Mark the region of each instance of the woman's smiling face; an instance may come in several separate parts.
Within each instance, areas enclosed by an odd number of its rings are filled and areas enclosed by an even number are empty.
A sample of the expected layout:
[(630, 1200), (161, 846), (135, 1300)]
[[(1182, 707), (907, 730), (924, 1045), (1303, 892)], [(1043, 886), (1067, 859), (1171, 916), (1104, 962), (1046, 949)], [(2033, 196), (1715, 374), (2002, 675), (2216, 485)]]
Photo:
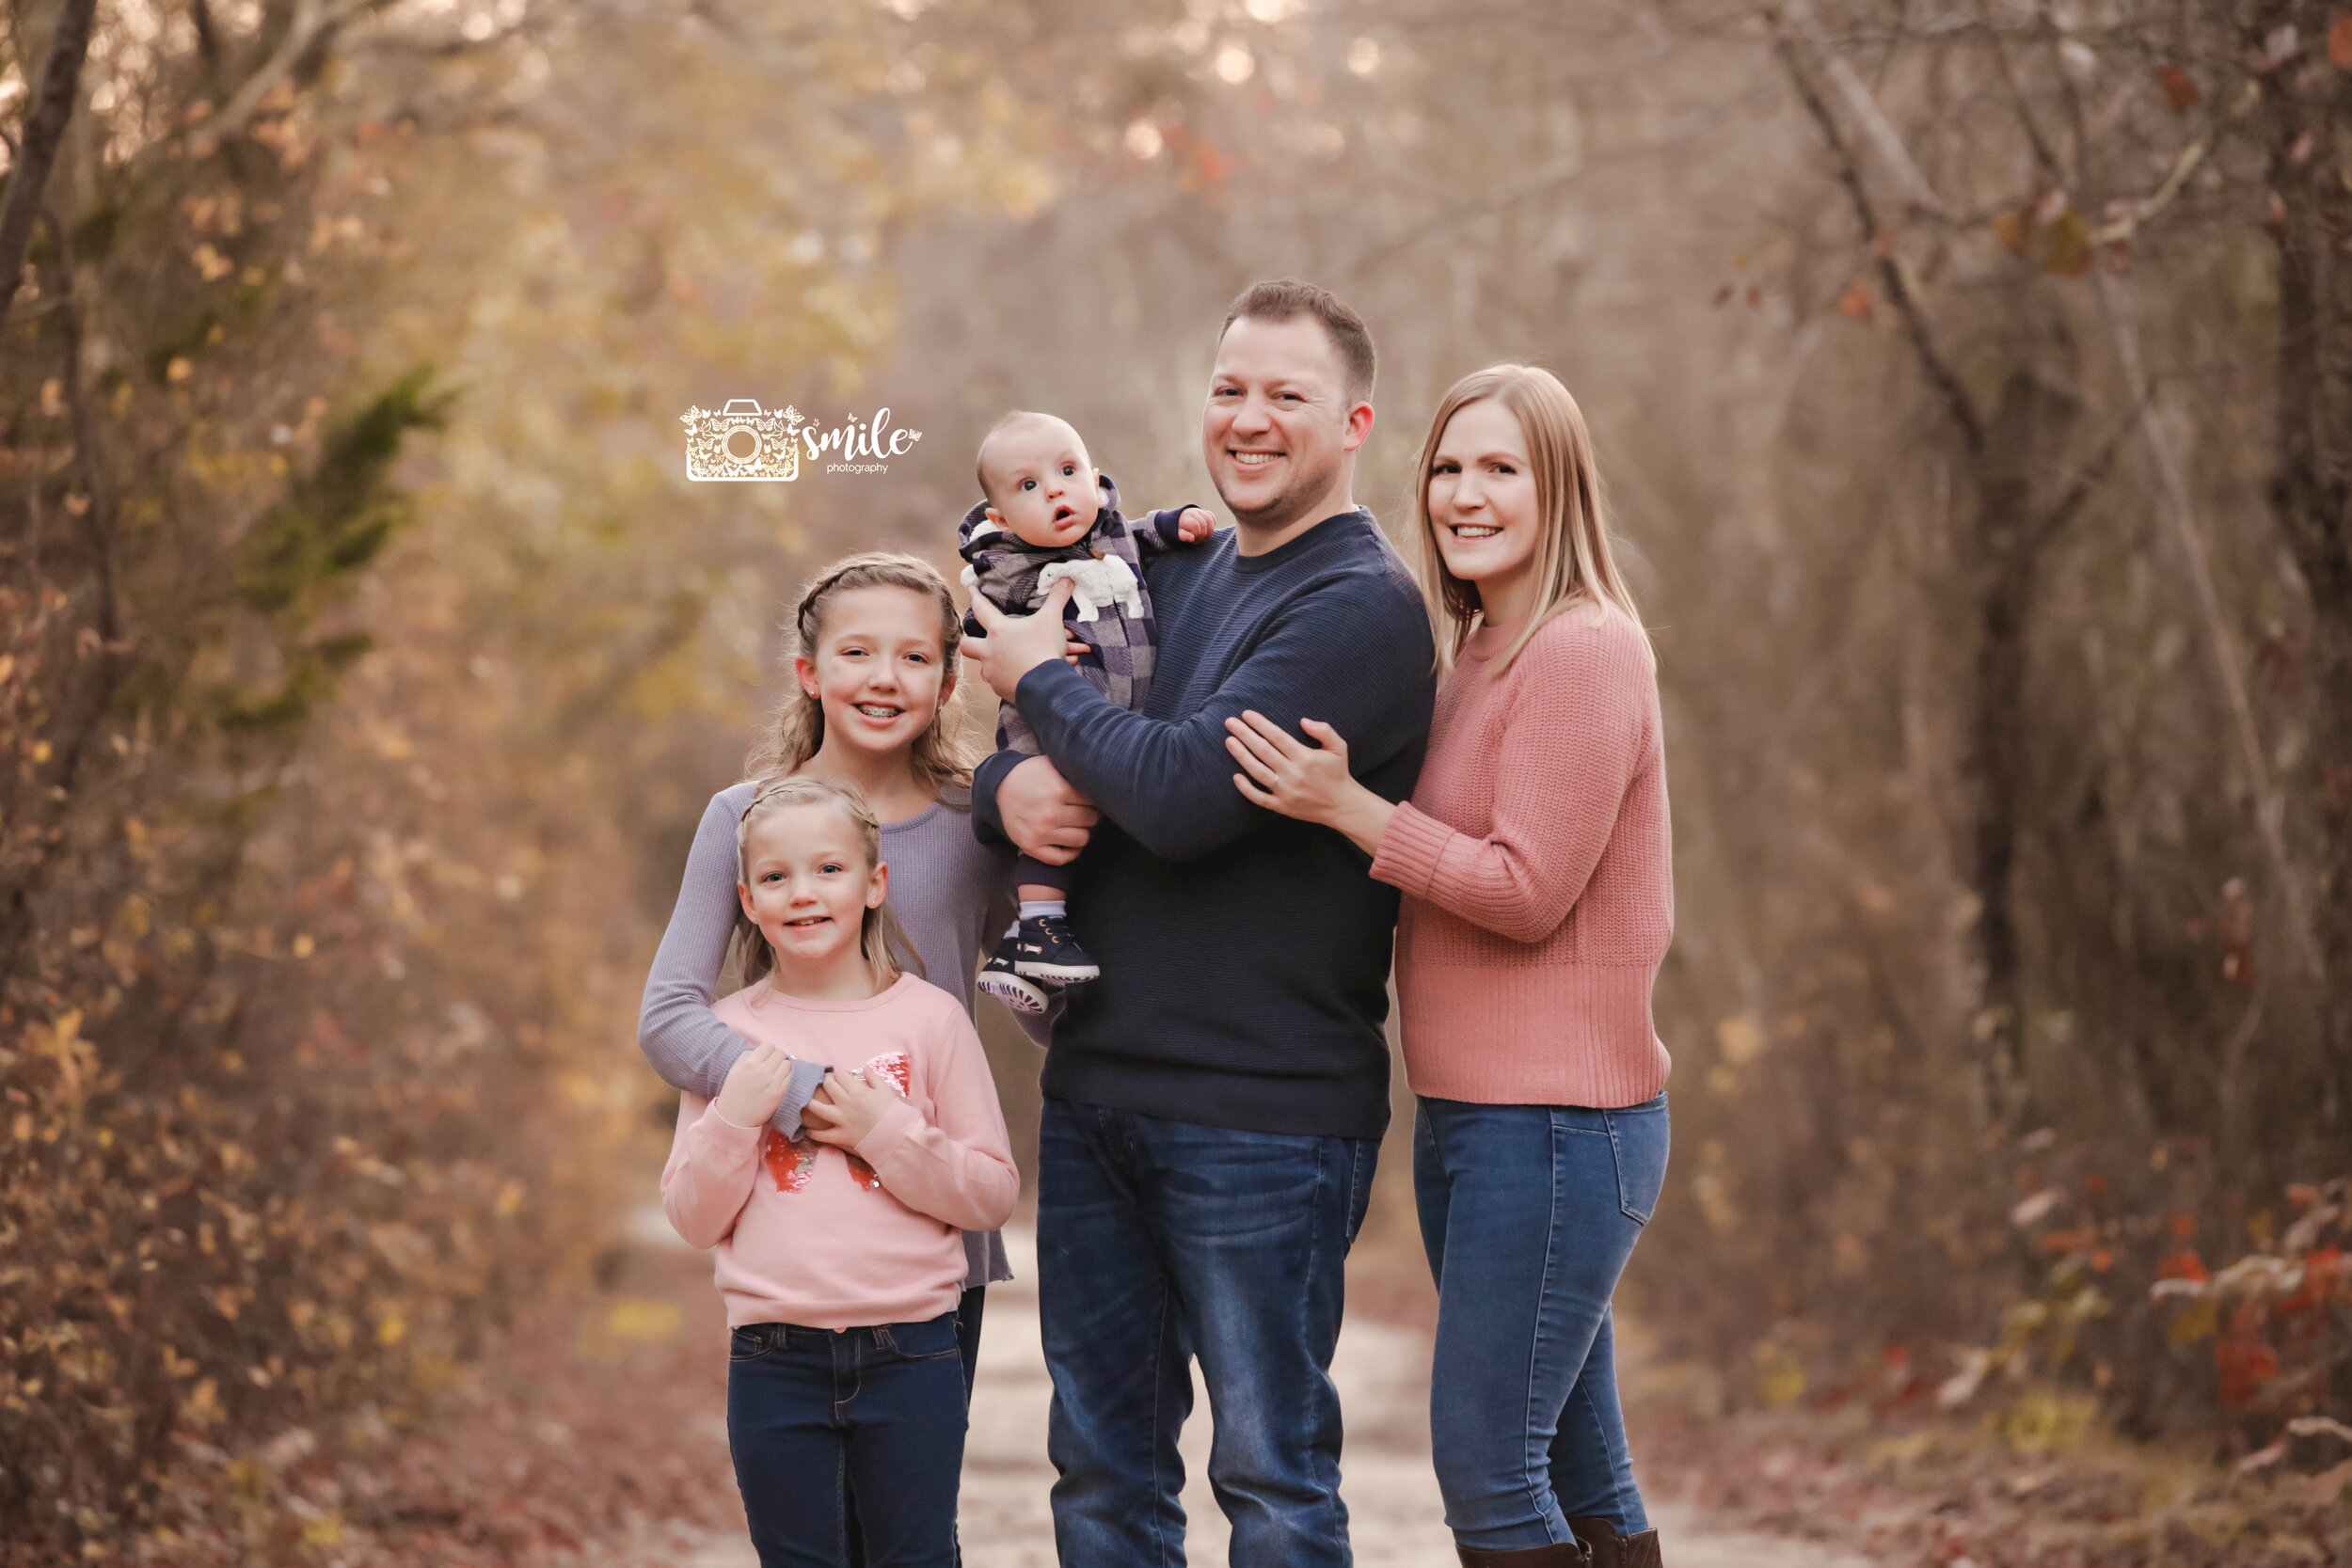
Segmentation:
[(795, 673), (803, 690), (822, 705), (826, 738), (880, 754), (908, 748), (935, 721), (953, 686), (946, 678), (939, 608), (929, 596), (895, 586), (877, 586), (838, 593), (826, 604), (814, 655), (795, 658)]
[(1534, 479), (1520, 421), (1502, 402), (1491, 398), (1463, 405), (1448, 421), (1426, 476), (1428, 512), (1446, 569), (1457, 578), (1480, 585), (1482, 602), (1494, 607), (1500, 590), (1531, 569), (1540, 539), (1541, 523)]

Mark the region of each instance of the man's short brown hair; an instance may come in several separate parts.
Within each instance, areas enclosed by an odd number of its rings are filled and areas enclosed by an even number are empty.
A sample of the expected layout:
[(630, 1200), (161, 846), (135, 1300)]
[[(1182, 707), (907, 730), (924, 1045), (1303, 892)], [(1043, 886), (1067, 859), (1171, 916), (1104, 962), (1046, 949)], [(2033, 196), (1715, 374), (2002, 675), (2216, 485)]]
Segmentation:
[(1235, 321), (1246, 318), (1273, 324), (1310, 315), (1321, 325), (1343, 365), (1345, 395), (1351, 404), (1371, 399), (1376, 373), (1376, 356), (1371, 334), (1361, 318), (1328, 291), (1295, 277), (1256, 282), (1233, 299), (1220, 331), (1220, 341)]

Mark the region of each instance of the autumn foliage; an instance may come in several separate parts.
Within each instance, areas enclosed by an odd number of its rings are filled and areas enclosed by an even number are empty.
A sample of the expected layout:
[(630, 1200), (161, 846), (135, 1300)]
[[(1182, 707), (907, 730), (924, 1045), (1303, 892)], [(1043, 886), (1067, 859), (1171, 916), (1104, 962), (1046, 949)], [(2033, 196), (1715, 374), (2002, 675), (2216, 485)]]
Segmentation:
[[(1659, 657), (1677, 834), (1677, 942), (1657, 992), (1674, 1073), (1675, 1161), (1624, 1303), (1728, 1402), (1975, 1425), (2039, 1452), (2101, 1425), (2265, 1469), (2321, 1468), (2352, 1412), (2344, 1159), (2352, 1105), (2352, 545), (2344, 533), (2352, 16), (2312, 0), (2214, 8), (1997, 4), (1931, 14), (1844, 4), (1684, 0), (1622, 7), (996, 2), (660, 6), (103, 5), (0, 333), (0, 1510), (12, 1560), (323, 1551), (389, 1505), (292, 1491), (299, 1447), (373, 1453), (471, 1389), (501, 1332), (596, 1274), (668, 1113), (629, 1040), (637, 983), (699, 808), (741, 762), (794, 582), (847, 547), (947, 549), (976, 435), (1010, 405), (1081, 411), (1091, 450), (1137, 502), (1201, 499), (1193, 420), (1213, 324), (1251, 277), (1307, 273), (1367, 316), (1384, 356), (1359, 498), (1401, 519), (1421, 423), (1439, 389), (1480, 363), (1528, 358), (1559, 370), (1590, 414)], [(926, 433), (885, 474), (686, 484), (677, 417), (736, 398)], [(0, 111), (11, 169), (63, 4), (40, 0), (0, 20)], [(1400, 1145), (1390, 1145), (1380, 1212), (1410, 1230)]]

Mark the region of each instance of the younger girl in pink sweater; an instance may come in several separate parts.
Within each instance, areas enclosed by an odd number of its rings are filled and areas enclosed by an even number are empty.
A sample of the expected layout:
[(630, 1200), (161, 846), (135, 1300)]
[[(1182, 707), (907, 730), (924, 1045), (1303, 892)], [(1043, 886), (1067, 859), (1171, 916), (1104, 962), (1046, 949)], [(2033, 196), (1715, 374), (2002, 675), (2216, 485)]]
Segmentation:
[[(947, 1568), (956, 1561), (955, 1504), (966, 1423), (966, 1395), (954, 1320), (967, 1268), (961, 1230), (993, 1231), (1011, 1215), (1019, 1182), (983, 1049), (958, 998), (899, 970), (904, 942), (885, 905), (888, 882), (876, 820), (853, 786), (792, 775), (759, 791), (739, 827), (740, 903), (764, 940), (747, 966), (749, 985), (716, 1005), (722, 1020), (755, 1045), (734, 1063), (714, 1101), (686, 1091), (661, 1186), (665, 1212), (684, 1240), (717, 1252), (716, 1276), (733, 1329), (728, 1390), (729, 1441), (753, 1539), (764, 1565), (845, 1562), (844, 1487), (855, 1492), (867, 1551), (874, 1560)], [(768, 1124), (791, 1080), (791, 1053), (829, 1069), (791, 1140)]]

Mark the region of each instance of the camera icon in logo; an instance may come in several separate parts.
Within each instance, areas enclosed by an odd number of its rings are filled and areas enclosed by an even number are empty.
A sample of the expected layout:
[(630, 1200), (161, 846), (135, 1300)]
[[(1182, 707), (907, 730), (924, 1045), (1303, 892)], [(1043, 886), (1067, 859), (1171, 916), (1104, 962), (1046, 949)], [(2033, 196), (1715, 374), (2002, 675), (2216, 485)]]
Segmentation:
[(694, 481), (791, 481), (798, 477), (800, 457), (798, 435), (804, 418), (789, 406), (780, 412), (764, 412), (755, 399), (732, 399), (718, 412), (692, 407), (681, 419), (686, 427), (689, 479)]

